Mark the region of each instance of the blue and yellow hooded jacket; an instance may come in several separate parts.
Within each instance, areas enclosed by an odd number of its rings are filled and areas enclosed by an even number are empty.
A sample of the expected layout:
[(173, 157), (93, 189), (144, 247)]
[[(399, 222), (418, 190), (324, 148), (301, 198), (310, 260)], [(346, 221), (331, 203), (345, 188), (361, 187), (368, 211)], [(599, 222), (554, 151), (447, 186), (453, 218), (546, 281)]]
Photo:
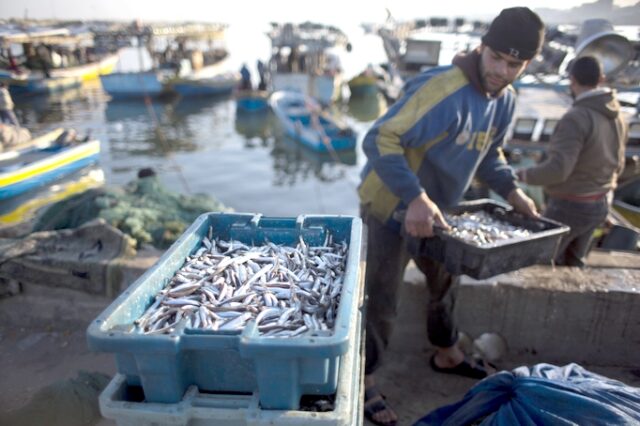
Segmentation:
[(516, 186), (513, 171), (504, 158), (501, 147), (515, 108), (515, 93), (510, 86), (494, 97), (488, 96), (482, 88), (479, 75), (479, 51), (455, 59), (454, 65), (435, 68), (420, 74), (406, 84), (403, 96), (380, 118), (376, 121), (364, 138), (363, 148), (368, 160), (362, 172), (362, 181), (358, 190), (362, 205), (382, 222), (397, 226), (392, 217), (395, 210), (406, 209), (408, 204), (423, 191), (441, 208), (451, 207), (459, 202), (475, 175), (504, 198)]

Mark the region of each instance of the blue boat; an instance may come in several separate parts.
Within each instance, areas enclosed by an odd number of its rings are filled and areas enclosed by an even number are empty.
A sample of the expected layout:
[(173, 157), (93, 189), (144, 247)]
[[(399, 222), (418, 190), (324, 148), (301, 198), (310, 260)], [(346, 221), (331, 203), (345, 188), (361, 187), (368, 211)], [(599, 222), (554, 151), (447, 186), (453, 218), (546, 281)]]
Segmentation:
[(322, 110), (318, 102), (311, 98), (298, 92), (280, 91), (272, 94), (270, 104), (275, 114), (278, 118), (287, 134), (304, 145), (318, 152), (330, 152), (355, 149), (356, 143), (356, 136), (353, 130), (344, 124), (339, 122), (329, 114)]
[(184, 97), (195, 96), (205, 96), (228, 95), (232, 93), (233, 89), (237, 86), (240, 81), (240, 77), (238, 73), (232, 72), (228, 72), (215, 75), (212, 77), (192, 77), (178, 78), (171, 81), (168, 85), (171, 90)]
[(158, 71), (146, 71), (144, 72), (134, 72), (116, 73), (101, 75), (100, 78), (103, 89), (113, 98), (134, 98), (146, 96), (155, 97), (163, 95), (167, 93), (167, 89), (163, 84), (164, 77), (162, 73)]
[(238, 111), (251, 112), (262, 112), (268, 109), (269, 105), (268, 100), (269, 94), (265, 91), (237, 91), (235, 97)]
[(98, 161), (100, 149), (100, 144), (98, 140), (92, 140), (80, 142), (73, 142), (69, 144), (57, 142), (58, 137), (63, 133), (63, 129), (58, 129), (28, 143), (24, 148), (0, 153), (0, 200), (10, 198), (41, 186), (45, 185)]

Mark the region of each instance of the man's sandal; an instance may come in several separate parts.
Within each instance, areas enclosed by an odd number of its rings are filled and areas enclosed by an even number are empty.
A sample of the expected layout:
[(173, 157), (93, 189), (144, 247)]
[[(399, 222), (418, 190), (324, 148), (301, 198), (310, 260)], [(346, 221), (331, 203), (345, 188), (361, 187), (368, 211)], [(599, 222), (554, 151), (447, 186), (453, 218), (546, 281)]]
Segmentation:
[[(454, 367), (446, 368), (437, 366), (435, 362), (435, 354), (430, 359), (430, 365), (433, 370), (437, 372), (462, 376), (477, 379), (482, 379), (488, 376), (488, 373), (482, 360), (473, 359), (473, 360), (466, 357), (463, 361)], [(495, 370), (496, 367), (492, 363), (487, 363), (487, 365)]]
[[(381, 426), (396, 426), (397, 420), (385, 422), (374, 419), (374, 416), (379, 413), (386, 410), (390, 410), (389, 406), (386, 402), (385, 396), (379, 392), (375, 385), (365, 389), (364, 415), (366, 419), (375, 424)], [(368, 402), (377, 397), (381, 398), (374, 402)]]

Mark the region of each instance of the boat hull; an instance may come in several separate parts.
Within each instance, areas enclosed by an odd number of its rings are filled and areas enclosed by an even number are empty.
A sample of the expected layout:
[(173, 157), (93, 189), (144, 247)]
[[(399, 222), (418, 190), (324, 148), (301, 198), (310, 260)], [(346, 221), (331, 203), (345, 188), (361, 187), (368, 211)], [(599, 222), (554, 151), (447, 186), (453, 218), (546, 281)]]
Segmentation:
[(230, 95), (241, 79), (237, 73), (227, 73), (204, 78), (196, 77), (180, 78), (172, 80), (168, 85), (171, 90), (184, 97), (205, 96), (211, 96)]
[(277, 73), (272, 76), (272, 84), (275, 91), (289, 91), (298, 92), (312, 97), (318, 100), (321, 104), (328, 105), (341, 98), (341, 90), (342, 78), (340, 74), (332, 75), (319, 75), (319, 76), (302, 73)]
[(79, 87), (83, 81), (87, 81), (95, 79), (104, 74), (108, 74), (112, 72), (119, 57), (115, 54), (108, 56), (97, 62), (75, 67), (60, 69), (52, 69), (50, 78), (46, 78), (41, 71), (33, 71), (28, 74), (23, 76), (10, 73), (6, 73), (0, 74), (0, 80), (8, 84), (12, 94), (17, 95), (22, 95), (26, 94), (37, 95), (54, 93), (73, 88)]
[(47, 155), (36, 161), (22, 165), (14, 162), (14, 167), (3, 172), (0, 168), (0, 199), (7, 199), (47, 184), (98, 161), (100, 149), (99, 141), (84, 142), (74, 146), (59, 147), (55, 146), (44, 148), (42, 152), (46, 151)]
[[(320, 106), (311, 98), (296, 92), (276, 92), (271, 96), (270, 103), (272, 109), (279, 120), (286, 134), (316, 152), (329, 152), (354, 149), (356, 145), (356, 138), (354, 132), (349, 128), (338, 124), (332, 117), (320, 112)], [(316, 119), (311, 109), (318, 111)]]
[(268, 93), (263, 91), (253, 91), (249, 92), (240, 92), (236, 93), (236, 103), (238, 111), (249, 112), (260, 112), (265, 111), (269, 108), (268, 97)]
[(369, 76), (359, 75), (349, 80), (348, 85), (349, 89), (351, 93), (351, 97), (362, 97), (375, 95), (378, 91), (378, 79), (374, 76)]
[(206, 96), (227, 95), (232, 93), (235, 84), (223, 85), (208, 85), (195, 82), (178, 82), (171, 85), (173, 91), (182, 96), (192, 97), (195, 96)]
[(160, 96), (166, 93), (166, 89), (161, 81), (162, 77), (156, 72), (143, 72), (139, 73), (114, 73), (100, 76), (101, 83), (104, 90), (113, 98), (137, 98), (147, 96)]

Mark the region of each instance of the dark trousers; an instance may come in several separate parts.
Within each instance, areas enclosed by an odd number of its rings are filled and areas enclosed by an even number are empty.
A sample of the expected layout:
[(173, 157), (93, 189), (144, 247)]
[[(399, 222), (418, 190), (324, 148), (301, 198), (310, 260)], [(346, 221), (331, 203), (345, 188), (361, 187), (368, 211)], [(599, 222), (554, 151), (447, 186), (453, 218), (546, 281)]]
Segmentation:
[[(368, 231), (366, 278), (367, 307), (366, 316), (366, 349), (365, 374), (371, 374), (379, 367), (383, 353), (389, 342), (397, 313), (400, 288), (406, 266), (411, 257), (407, 251), (403, 237), (397, 232), (385, 226), (379, 221), (363, 211), (362, 215)], [(454, 295), (450, 290), (454, 277), (446, 271), (440, 263), (424, 257), (413, 257), (414, 261), (419, 269), (425, 274), (429, 296), (425, 303), (427, 311), (427, 335), (432, 344), (439, 347), (449, 347), (454, 345), (457, 340), (457, 332), (452, 315), (454, 303)]]
[(554, 198), (550, 198), (543, 215), (549, 218), (565, 224), (571, 228), (569, 234), (562, 238), (555, 259), (556, 265), (577, 266), (582, 267), (591, 245), (594, 230), (605, 221), (608, 213), (609, 206), (606, 196), (601, 199), (594, 201), (571, 201)]

